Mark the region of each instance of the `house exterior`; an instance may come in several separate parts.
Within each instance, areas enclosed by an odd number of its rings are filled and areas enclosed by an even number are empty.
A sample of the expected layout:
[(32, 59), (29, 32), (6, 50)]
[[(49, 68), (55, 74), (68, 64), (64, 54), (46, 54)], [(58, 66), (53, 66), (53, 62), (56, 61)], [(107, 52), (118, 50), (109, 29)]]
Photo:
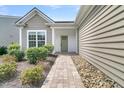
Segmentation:
[(75, 21), (74, 22), (70, 21), (54, 21), (46, 15), (36, 8), (34, 8), (25, 15), (22, 17), (14, 17), (10, 16), (4, 17), (5, 16), (0, 16), (0, 45), (7, 45), (12, 42), (18, 42), (20, 45), (22, 50), (24, 50), (30, 47), (38, 47), (48, 43), (50, 43), (54, 45), (54, 53), (57, 52), (73, 52), (78, 53), (89, 62), (98, 68), (123, 87), (124, 87), (124, 6), (116, 5), (115, 6), (111, 5), (84, 5), (82, 6), (81, 6), (78, 14)]
[(19, 29), (19, 38), (20, 36), (19, 41), (22, 50), (29, 48), (30, 47), (39, 47), (45, 44), (50, 43), (53, 45), (54, 45), (54, 52), (77, 52), (77, 41), (76, 32), (77, 34), (74, 24), (75, 23), (70, 21), (56, 22), (51, 19), (46, 15), (39, 10), (40, 9), (34, 8), (24, 16), (17, 21), (16, 24), (16, 25)]
[(124, 6), (118, 5), (106, 5), (108, 6), (102, 5), (104, 6), (82, 6), (76, 19), (75, 24), (78, 25), (79, 37), (79, 54), (83, 57), (89, 62), (98, 68), (114, 80), (118, 83), (123, 87), (124, 87)]

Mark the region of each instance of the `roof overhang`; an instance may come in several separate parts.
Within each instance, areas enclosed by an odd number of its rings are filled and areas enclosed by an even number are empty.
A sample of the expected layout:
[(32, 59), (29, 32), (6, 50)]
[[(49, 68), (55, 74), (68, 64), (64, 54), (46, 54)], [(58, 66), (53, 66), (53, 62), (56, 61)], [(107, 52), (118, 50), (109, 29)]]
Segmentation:
[(65, 29), (70, 28), (75, 29), (75, 25), (74, 22), (72, 23), (46, 23), (46, 25), (51, 27), (54, 28), (64, 28), (62, 29), (67, 28)]
[(54, 21), (38, 9), (36, 7), (34, 8), (21, 18), (16, 22), (16, 25), (19, 26), (24, 26), (27, 24), (24, 24), (34, 16), (37, 14), (43, 18), (43, 19), (47, 21), (46, 25), (52, 27), (73, 27), (78, 28), (83, 21), (85, 20), (88, 15), (92, 10), (95, 6), (96, 5), (84, 5), (80, 6), (80, 9), (76, 17), (75, 21)]
[(16, 22), (16, 25), (19, 26), (23, 25), (24, 26), (27, 21), (31, 19), (31, 18), (37, 14), (40, 16), (49, 23), (54, 23), (54, 21), (42, 12), (38, 9), (36, 7), (34, 8), (21, 18)]
[(75, 20), (75, 25), (79, 26), (82, 22), (83, 20), (84, 22), (84, 20), (95, 6), (96, 5), (84, 5), (80, 6), (80, 8)]
[(84, 23), (88, 22), (88, 20), (92, 20), (93, 16), (99, 13), (105, 6), (106, 5), (82, 5), (80, 8), (80, 9), (75, 20), (75, 25), (77, 25), (77, 27), (80, 27), (81, 24), (86, 24)]

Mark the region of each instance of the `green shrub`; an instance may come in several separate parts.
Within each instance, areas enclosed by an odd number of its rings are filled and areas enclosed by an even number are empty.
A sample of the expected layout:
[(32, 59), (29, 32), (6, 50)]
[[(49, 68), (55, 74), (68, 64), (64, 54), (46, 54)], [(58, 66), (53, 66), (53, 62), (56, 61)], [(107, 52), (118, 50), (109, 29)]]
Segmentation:
[(16, 56), (7, 55), (3, 55), (2, 58), (2, 62), (6, 62), (4, 63), (9, 62), (16, 62), (17, 61), (15, 57)]
[(38, 48), (30, 48), (26, 51), (26, 55), (28, 60), (31, 64), (35, 64), (39, 61), (41, 60), (45, 60), (48, 55), (48, 50), (44, 47), (40, 47)]
[(3, 46), (1, 47), (0, 48), (0, 55), (2, 55), (7, 54), (7, 47)]
[(19, 50), (14, 49), (9, 51), (9, 55), (15, 56), (17, 61), (22, 61), (23, 60), (25, 55), (24, 52)]
[(43, 67), (41, 65), (37, 65), (37, 66), (24, 70), (21, 74), (21, 79), (22, 85), (36, 85), (40, 84), (43, 79)]
[(8, 51), (15, 50), (19, 50), (20, 48), (19, 44), (15, 43), (11, 43), (8, 47)]
[(39, 49), (37, 48), (29, 48), (28, 50), (27, 48), (26, 55), (28, 60), (30, 64), (36, 64), (38, 62), (39, 54)]
[(9, 77), (13, 77), (15, 75), (17, 64), (14, 62), (10, 63), (5, 63), (0, 65), (0, 81), (6, 80), (11, 78)]
[(39, 50), (39, 57), (38, 55), (39, 58), (37, 59), (41, 60), (45, 60), (47, 58), (48, 54), (48, 49), (44, 47), (40, 47), (38, 48)]
[(47, 44), (43, 46), (48, 49), (48, 53), (52, 53), (54, 48), (55, 47), (51, 44)]

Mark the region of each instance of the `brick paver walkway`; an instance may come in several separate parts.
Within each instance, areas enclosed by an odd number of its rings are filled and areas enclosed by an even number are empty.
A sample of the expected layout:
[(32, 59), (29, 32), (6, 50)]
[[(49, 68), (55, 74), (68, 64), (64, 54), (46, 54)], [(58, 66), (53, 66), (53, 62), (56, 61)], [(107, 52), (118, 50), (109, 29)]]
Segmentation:
[(80, 88), (82, 86), (81, 79), (75, 67), (71, 58), (71, 56), (67, 55), (59, 55), (49, 73), (42, 87), (43, 88)]

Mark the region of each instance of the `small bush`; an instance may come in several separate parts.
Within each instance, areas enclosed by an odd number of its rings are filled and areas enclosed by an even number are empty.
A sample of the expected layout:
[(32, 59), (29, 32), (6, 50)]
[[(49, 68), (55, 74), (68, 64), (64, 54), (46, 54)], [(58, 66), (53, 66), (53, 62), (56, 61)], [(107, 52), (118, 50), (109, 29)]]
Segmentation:
[(41, 60), (45, 60), (48, 55), (48, 50), (44, 47), (40, 47), (38, 48), (30, 48), (26, 51), (27, 57), (27, 58), (31, 64), (35, 64), (39, 61)]
[(11, 78), (9, 77), (13, 77), (15, 75), (16, 69), (17, 64), (14, 62), (10, 63), (5, 63), (0, 65), (0, 81), (6, 80)]
[(49, 54), (53, 52), (54, 46), (51, 44), (47, 44), (43, 46), (48, 49), (48, 52)]
[(0, 46), (0, 55), (8, 54), (7, 53), (7, 47), (2, 46), (1, 48)]
[(12, 49), (14, 50), (9, 51), (9, 55), (15, 56), (17, 61), (22, 61), (23, 60), (25, 55), (23, 51)]
[(7, 62), (16, 62), (16, 60), (15, 56), (7, 55), (3, 55), (2, 57), (2, 61), (6, 63)]
[(36, 66), (23, 71), (21, 74), (21, 79), (22, 85), (35, 85), (36, 86), (40, 84), (43, 79), (43, 67), (41, 65), (37, 66), (39, 65)]
[(47, 58), (48, 54), (48, 49), (44, 47), (40, 47), (38, 48), (39, 50), (39, 57), (38, 55), (39, 58), (37, 59), (41, 60), (45, 60)]
[(26, 51), (26, 55), (28, 60), (30, 64), (35, 64), (39, 61), (38, 60), (40, 54), (39, 53), (39, 49), (37, 48), (30, 48)]
[(12, 50), (19, 50), (20, 48), (19, 44), (15, 43), (11, 43), (8, 47), (8, 52)]

